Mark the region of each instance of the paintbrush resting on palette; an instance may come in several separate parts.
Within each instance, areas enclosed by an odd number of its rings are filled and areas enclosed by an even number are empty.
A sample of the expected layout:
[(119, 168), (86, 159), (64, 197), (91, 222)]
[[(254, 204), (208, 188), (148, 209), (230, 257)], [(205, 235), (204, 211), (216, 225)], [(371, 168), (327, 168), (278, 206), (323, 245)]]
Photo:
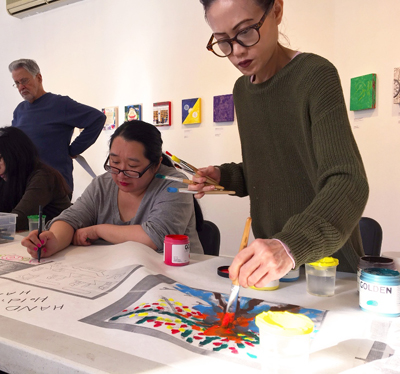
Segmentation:
[[(224, 327), (228, 327), (230, 323), (232, 323), (235, 317), (236, 309), (238, 298), (240, 288), (239, 283), (237, 278), (236, 280), (232, 282), (231, 292), (228, 301), (225, 314), (223, 318), (221, 326)], [(239, 252), (247, 246), (248, 242), (252, 218), (248, 216), (245, 226), (240, 246)]]
[[(198, 176), (198, 169), (192, 165), (177, 157), (168, 152), (165, 153), (171, 158), (174, 163), (180, 165), (181, 169), (189, 173), (189, 174)], [(212, 178), (208, 177), (205, 177), (207, 182), (211, 185), (214, 185), (216, 189), (221, 189), (222, 191), (225, 187), (218, 185), (218, 182)]]
[(218, 194), (233, 195), (237, 192), (233, 191), (220, 190), (202, 191), (196, 191), (188, 190), (187, 188), (183, 188), (167, 187), (167, 191), (173, 193), (182, 193), (195, 194), (203, 192), (203, 193), (208, 194)]

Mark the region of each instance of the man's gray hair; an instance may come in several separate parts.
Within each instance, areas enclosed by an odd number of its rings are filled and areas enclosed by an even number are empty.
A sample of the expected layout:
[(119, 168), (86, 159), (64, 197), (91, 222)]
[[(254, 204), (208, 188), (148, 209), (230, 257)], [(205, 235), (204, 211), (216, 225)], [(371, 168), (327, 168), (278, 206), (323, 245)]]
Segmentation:
[(23, 68), (29, 72), (32, 76), (35, 76), (40, 73), (40, 69), (36, 62), (36, 61), (29, 59), (21, 59), (13, 61), (9, 65), (9, 71), (12, 72), (18, 69)]

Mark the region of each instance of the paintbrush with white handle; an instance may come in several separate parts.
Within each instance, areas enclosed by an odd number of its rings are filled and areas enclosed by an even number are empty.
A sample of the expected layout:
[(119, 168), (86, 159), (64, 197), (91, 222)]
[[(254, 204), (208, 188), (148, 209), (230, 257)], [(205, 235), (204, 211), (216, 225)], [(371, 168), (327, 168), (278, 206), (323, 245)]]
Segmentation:
[[(231, 292), (228, 301), (225, 314), (221, 326), (224, 327), (228, 327), (230, 323), (232, 323), (235, 317), (237, 303), (240, 287), (238, 279), (232, 282)], [(252, 220), (251, 217), (248, 217), (245, 226), (240, 246), (239, 252), (247, 246), (249, 238), (249, 234)]]

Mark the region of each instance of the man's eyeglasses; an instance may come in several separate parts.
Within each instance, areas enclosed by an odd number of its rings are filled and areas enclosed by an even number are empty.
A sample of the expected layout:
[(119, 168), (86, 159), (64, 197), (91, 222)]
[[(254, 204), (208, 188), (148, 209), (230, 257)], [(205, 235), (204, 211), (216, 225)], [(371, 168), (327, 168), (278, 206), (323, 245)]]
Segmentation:
[(122, 172), (124, 175), (130, 178), (135, 178), (137, 179), (142, 177), (147, 170), (151, 167), (153, 163), (151, 163), (141, 172), (130, 170), (122, 170), (118, 168), (111, 166), (107, 164), (109, 160), (109, 155), (106, 160), (104, 165), (104, 169), (109, 173), (117, 175)]
[(260, 38), (260, 34), (259, 30), (262, 26), (267, 16), (271, 9), (270, 7), (264, 14), (259, 22), (253, 25), (247, 27), (240, 31), (232, 38), (221, 39), (214, 42), (213, 43), (214, 33), (211, 37), (206, 47), (208, 51), (212, 52), (219, 57), (226, 57), (230, 55), (233, 51), (233, 43), (234, 41), (241, 45), (245, 47), (249, 47), (253, 46), (259, 42)]
[(21, 79), (21, 81), (17, 82), (16, 81), (13, 85), (13, 87), (18, 88), (20, 85), (25, 86), (29, 83), (30, 79), (31, 78), (23, 78), (25, 79)]

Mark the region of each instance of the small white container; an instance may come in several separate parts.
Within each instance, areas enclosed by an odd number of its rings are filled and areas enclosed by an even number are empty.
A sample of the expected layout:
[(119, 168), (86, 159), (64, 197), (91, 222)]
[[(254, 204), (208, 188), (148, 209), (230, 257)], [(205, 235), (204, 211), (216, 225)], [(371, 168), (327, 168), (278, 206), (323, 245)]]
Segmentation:
[(304, 315), (287, 312), (275, 312), (267, 311), (256, 316), (255, 321), (259, 329), (261, 358), (264, 372), (270, 374), (296, 374), (306, 372), (308, 364), (309, 356), (310, 334), (313, 332), (314, 324), (310, 318)]
[(280, 279), (280, 282), (291, 282), (295, 281), (299, 279), (300, 271), (301, 270), (298, 269), (294, 270), (290, 270), (285, 276)]
[(326, 257), (316, 262), (305, 264), (306, 271), (307, 291), (309, 293), (316, 296), (333, 296), (335, 292), (336, 273), (336, 269), (339, 262), (337, 259), (330, 257)]

